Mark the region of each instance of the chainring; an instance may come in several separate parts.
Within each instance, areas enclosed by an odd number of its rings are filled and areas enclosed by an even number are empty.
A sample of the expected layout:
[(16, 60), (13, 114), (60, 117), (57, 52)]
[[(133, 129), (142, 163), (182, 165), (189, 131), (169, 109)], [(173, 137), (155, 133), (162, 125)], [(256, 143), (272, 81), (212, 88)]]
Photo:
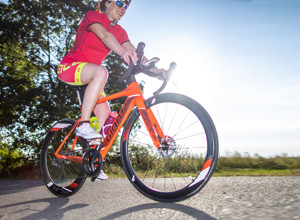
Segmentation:
[[(89, 176), (93, 177), (97, 177), (100, 173), (103, 164), (102, 157), (98, 150), (94, 149), (89, 149), (84, 153), (83, 160), (83, 165), (85, 173)], [(96, 158), (93, 162), (93, 158), (94, 154), (98, 154), (96, 156)]]

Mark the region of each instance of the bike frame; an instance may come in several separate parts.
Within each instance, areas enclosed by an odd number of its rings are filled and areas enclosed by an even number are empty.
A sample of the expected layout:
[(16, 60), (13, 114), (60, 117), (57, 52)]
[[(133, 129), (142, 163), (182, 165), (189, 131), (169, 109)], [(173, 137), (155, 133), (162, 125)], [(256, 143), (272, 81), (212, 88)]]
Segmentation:
[[(137, 107), (139, 112), (142, 117), (148, 131), (152, 139), (153, 143), (156, 148), (160, 148), (160, 140), (164, 136), (163, 132), (152, 111), (150, 108), (146, 109), (144, 102), (145, 100), (143, 96), (142, 92), (137, 82), (135, 81), (130, 83), (127, 88), (117, 93), (98, 99), (97, 104), (103, 103), (109, 101), (123, 97), (127, 97), (115, 121), (107, 134), (106, 138), (101, 140), (103, 142), (103, 146), (100, 151), (103, 161), (111, 147), (119, 132), (123, 126), (131, 112), (135, 106)], [(64, 144), (76, 127), (81, 120), (81, 118), (79, 118), (74, 125), (55, 153), (55, 157), (82, 163), (82, 157), (74, 156), (63, 155), (59, 154), (60, 151)], [(74, 150), (78, 138), (77, 135), (74, 139), (71, 150)]]

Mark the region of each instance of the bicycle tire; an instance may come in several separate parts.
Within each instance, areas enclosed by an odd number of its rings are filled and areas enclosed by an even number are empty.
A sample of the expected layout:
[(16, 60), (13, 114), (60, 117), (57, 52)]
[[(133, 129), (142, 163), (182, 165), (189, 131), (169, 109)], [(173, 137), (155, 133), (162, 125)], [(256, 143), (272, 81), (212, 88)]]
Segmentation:
[[(170, 147), (158, 150), (153, 144), (152, 140), (143, 123), (138, 109), (134, 109), (125, 124), (121, 139), (121, 155), (123, 167), (128, 178), (136, 189), (146, 196), (154, 200), (162, 202), (172, 202), (181, 201), (194, 195), (202, 189), (209, 180), (215, 169), (218, 157), (218, 138), (216, 129), (211, 118), (204, 108), (198, 103), (192, 99), (183, 95), (172, 93), (166, 93), (149, 98), (145, 102), (146, 109), (151, 108), (165, 135), (170, 136)], [(192, 142), (186, 143), (183, 135), (188, 135)]]
[[(58, 158), (54, 155), (55, 152), (66, 136), (73, 127), (76, 121), (72, 119), (62, 119), (55, 123), (47, 134), (44, 141), (41, 152), (40, 161), (41, 169), (43, 180), (46, 186), (50, 192), (59, 197), (66, 197), (70, 196), (74, 194), (81, 188), (84, 183), (86, 179), (86, 175), (84, 172), (82, 163), (62, 159)], [(73, 131), (68, 139), (63, 146), (60, 152), (70, 155), (82, 156), (84, 152), (82, 151), (88, 146), (84, 145), (87, 144), (82, 139), (78, 139), (75, 147), (74, 151), (70, 151), (75, 136), (75, 132)]]

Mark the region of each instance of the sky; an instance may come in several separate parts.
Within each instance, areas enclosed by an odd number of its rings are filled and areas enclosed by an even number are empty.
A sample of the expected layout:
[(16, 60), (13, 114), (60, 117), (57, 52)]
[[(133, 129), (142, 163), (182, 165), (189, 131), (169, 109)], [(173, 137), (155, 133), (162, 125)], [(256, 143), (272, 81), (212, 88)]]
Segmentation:
[[(195, 0), (189, 1), (169, 0), (134, 0), (120, 24), (127, 32), (131, 41), (134, 45), (141, 41), (146, 43), (145, 54), (148, 58), (159, 57), (160, 61), (157, 66), (163, 68), (168, 68), (170, 62), (176, 61), (178, 67), (173, 74), (172, 80), (164, 92), (175, 92), (187, 95), (198, 101), (209, 113), (215, 124), (218, 132), (220, 144), (220, 155), (227, 155), (236, 152), (270, 157), (285, 154), (292, 156), (300, 156), (300, 12), (300, 0)], [(152, 91), (159, 87), (159, 81), (141, 76), (139, 80), (146, 80), (146, 86), (145, 95), (150, 98)]]

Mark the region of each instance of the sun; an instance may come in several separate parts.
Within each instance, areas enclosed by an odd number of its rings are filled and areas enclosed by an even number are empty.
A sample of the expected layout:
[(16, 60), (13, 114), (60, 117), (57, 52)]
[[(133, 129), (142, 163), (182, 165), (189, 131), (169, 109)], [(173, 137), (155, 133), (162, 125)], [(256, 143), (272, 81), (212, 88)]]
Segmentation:
[[(217, 72), (214, 63), (217, 60), (211, 56), (209, 56), (203, 52), (206, 50), (196, 49), (191, 49), (186, 51), (175, 56), (177, 67), (172, 76), (172, 81), (176, 84), (170, 88), (175, 89), (179, 92), (203, 101), (208, 102), (213, 98), (212, 95), (216, 93), (218, 89)], [(203, 51), (202, 54), (196, 51)]]

